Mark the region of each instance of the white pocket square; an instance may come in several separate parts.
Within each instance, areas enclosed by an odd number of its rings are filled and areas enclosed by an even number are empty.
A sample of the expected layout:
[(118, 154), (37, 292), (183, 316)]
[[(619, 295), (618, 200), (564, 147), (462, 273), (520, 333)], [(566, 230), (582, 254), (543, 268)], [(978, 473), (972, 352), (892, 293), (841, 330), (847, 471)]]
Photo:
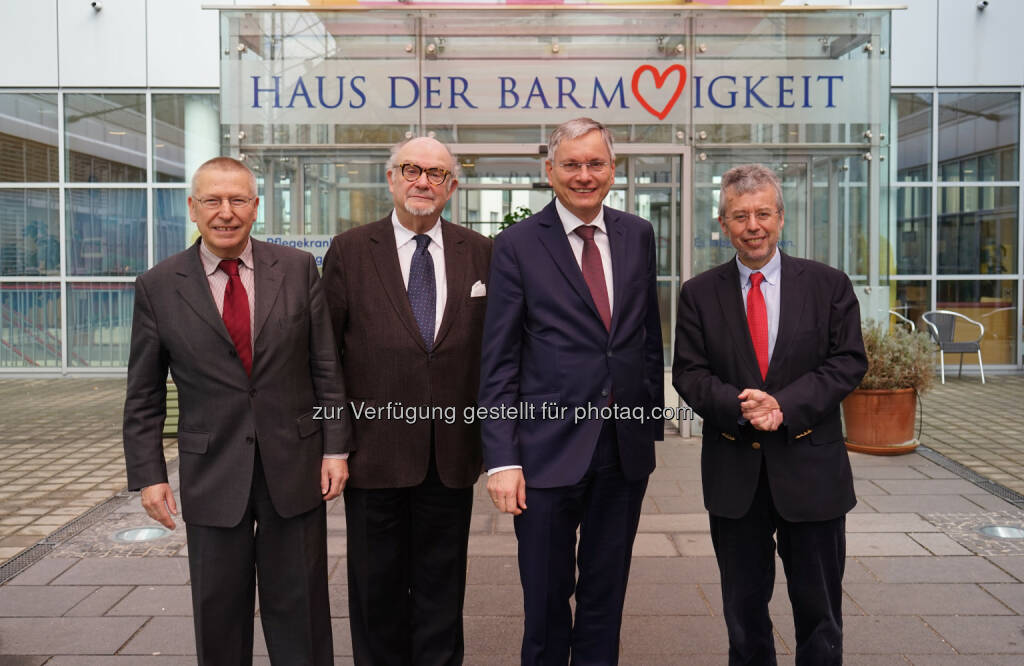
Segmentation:
[(470, 297), (473, 298), (483, 297), (486, 296), (486, 285), (479, 280), (472, 285), (471, 290)]

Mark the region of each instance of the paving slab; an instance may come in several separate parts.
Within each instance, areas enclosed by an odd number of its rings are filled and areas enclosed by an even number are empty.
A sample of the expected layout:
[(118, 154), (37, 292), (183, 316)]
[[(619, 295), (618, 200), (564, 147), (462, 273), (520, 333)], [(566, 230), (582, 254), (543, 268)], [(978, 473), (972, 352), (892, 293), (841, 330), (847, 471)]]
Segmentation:
[(961, 557), (886, 557), (864, 558), (859, 561), (876, 576), (880, 582), (891, 583), (960, 583), (1015, 582), (1013, 578), (986, 559), (978, 556)]
[(869, 615), (884, 616), (935, 614), (946, 615), (1008, 615), (1014, 612), (982, 586), (973, 584), (928, 583), (907, 584), (895, 583), (845, 583), (844, 588), (851, 599)]
[(929, 615), (922, 618), (960, 653), (967, 654), (1024, 654), (1024, 617), (1019, 616), (1005, 617), (956, 617)]
[(677, 550), (672, 538), (668, 535), (664, 534), (654, 534), (647, 533), (643, 534), (637, 534), (633, 544), (632, 557), (675, 557), (681, 554), (687, 554)]
[(953, 654), (954, 650), (927, 624), (918, 617), (896, 616), (883, 617), (846, 615), (844, 619), (844, 654), (875, 655), (879, 654), (900, 655), (912, 655)]
[(929, 551), (905, 534), (899, 533), (876, 533), (863, 532), (847, 534), (847, 557), (889, 556), (905, 556), (928, 555)]
[(58, 617), (63, 615), (80, 601), (94, 592), (97, 588), (84, 586), (47, 586), (49, 587), (7, 585), (0, 588), (0, 617)]
[(928, 550), (931, 554), (941, 556), (963, 556), (975, 554), (956, 541), (945, 534), (937, 533), (923, 533), (913, 532), (906, 535)]
[(995, 583), (981, 584), (981, 587), (994, 597), (1004, 604), (1015, 613), (1024, 615), (1024, 584), (1018, 583), (1007, 583), (1003, 584)]
[(717, 585), (720, 579), (717, 563), (713, 557), (687, 557), (665, 558), (635, 557), (632, 561), (630, 571), (630, 584), (637, 583), (713, 583)]
[(8, 584), (17, 585), (46, 585), (70, 567), (81, 561), (76, 558), (45, 557), (27, 568), (11, 580)]
[(147, 618), (132, 617), (120, 618), (83, 618), (0, 618), (0, 643), (6, 653), (28, 655), (53, 655), (60, 654), (83, 655), (111, 655), (146, 623)]
[(518, 618), (514, 622), (521, 623), (523, 615), (523, 597), (522, 588), (518, 581), (514, 584), (500, 585), (467, 585), (465, 598), (464, 615), (471, 616), (513, 617)]
[(60, 585), (154, 585), (183, 584), (188, 581), (188, 561), (183, 557), (141, 557), (139, 558), (108, 558), (82, 559), (54, 579), (53, 584)]
[(153, 586), (149, 584), (136, 587), (105, 614), (112, 616), (135, 616), (192, 615), (192, 610), (191, 590), (190, 586), (182, 585), (175, 586), (167, 585)]
[(728, 641), (724, 622), (718, 617), (690, 616), (649, 617), (645, 616), (628, 616), (623, 619), (621, 638), (623, 652), (634, 656), (675, 654), (680, 663), (687, 663), (688, 655), (722, 655), (722, 660), (728, 652)]
[(846, 533), (871, 532), (938, 532), (939, 528), (925, 520), (920, 515), (913, 513), (888, 513), (886, 514), (853, 514), (847, 516), (846, 525)]
[(467, 584), (495, 584), (518, 585), (520, 582), (517, 558), (513, 557), (478, 557), (469, 559), (467, 574)]
[(109, 609), (115, 605), (134, 588), (130, 586), (101, 586), (67, 612), (66, 616), (96, 617), (105, 615)]
[(981, 507), (960, 495), (941, 494), (919, 495), (877, 495), (859, 496), (860, 501), (867, 503), (880, 512), (887, 513), (896, 513), (900, 512), (925, 514), (930, 513), (977, 513), (983, 511)]
[(709, 615), (711, 611), (710, 603), (701, 587), (696, 584), (669, 584), (637, 583), (632, 580), (628, 587), (624, 609), (625, 615), (643, 616)]

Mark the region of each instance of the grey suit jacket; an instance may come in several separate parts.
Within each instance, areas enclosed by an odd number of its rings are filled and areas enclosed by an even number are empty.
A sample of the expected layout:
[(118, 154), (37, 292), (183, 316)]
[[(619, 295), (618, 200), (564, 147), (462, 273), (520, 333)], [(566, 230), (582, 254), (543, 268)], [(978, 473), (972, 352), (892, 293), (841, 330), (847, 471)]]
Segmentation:
[[(391, 216), (335, 236), (324, 260), (324, 279), (335, 335), (341, 352), (346, 387), (354, 408), (386, 410), (390, 402), (391, 413), (353, 415), (354, 452), (349, 460), (352, 488), (406, 488), (421, 483), (427, 474), (432, 436), (440, 480), (450, 488), (472, 487), (482, 468), (479, 421), (464, 420), (465, 409), (475, 407), (479, 377), (481, 340), (487, 296), (470, 296), (474, 282), (487, 282), (492, 241), (472, 230), (441, 220), (448, 293), (445, 310), (432, 348), (428, 353), (412, 313), (397, 254)], [(433, 414), (405, 419), (397, 409), (435, 409)]]
[[(137, 489), (167, 480), (161, 433), (165, 417), (166, 376), (169, 368), (178, 390), (180, 410), (179, 425), (180, 496), (183, 520), (198, 525), (229, 527), (241, 521), (249, 496), (257, 445), (274, 507), (285, 518), (311, 510), (321, 501), (320, 474), (322, 454), (348, 451), (351, 430), (343, 406), (345, 394), (322, 287), (313, 257), (309, 253), (253, 240), (255, 295), (252, 376), (247, 376), (214, 302), (196, 245), (167, 259), (137, 278), (123, 430), (129, 489)], [(336, 418), (321, 419), (319, 407)]]

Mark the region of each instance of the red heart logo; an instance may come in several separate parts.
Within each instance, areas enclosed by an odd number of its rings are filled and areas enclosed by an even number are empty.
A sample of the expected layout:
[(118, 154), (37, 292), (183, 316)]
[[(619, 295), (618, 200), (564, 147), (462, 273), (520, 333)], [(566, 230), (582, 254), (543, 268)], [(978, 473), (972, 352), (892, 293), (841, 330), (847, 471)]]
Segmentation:
[[(686, 82), (687, 75), (685, 67), (679, 63), (668, 67), (663, 73), (659, 73), (657, 69), (651, 65), (644, 65), (637, 68), (632, 76), (632, 91), (636, 99), (648, 112), (662, 120), (667, 116), (680, 96)], [(648, 71), (653, 75), (656, 88), (661, 89), (670, 73), (675, 71), (679, 73), (679, 79), (674, 93), (661, 111), (656, 110), (646, 101), (639, 91), (639, 81), (642, 74)]]

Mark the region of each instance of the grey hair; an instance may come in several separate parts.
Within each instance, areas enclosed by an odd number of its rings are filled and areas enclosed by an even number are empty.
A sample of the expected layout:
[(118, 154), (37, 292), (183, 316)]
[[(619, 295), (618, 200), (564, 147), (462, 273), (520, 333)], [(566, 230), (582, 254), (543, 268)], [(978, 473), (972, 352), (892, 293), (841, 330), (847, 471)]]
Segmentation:
[(576, 139), (592, 131), (599, 131), (608, 151), (611, 162), (614, 166), (615, 158), (612, 135), (604, 125), (590, 118), (582, 117), (567, 121), (554, 129), (549, 138), (547, 160), (553, 160), (558, 147), (563, 141)]
[(457, 181), (461, 176), (459, 166), (449, 146), (443, 142), (433, 137), (420, 137), (414, 136), (406, 138), (392, 146), (389, 156), (386, 162), (386, 171), (390, 172), (394, 169), (397, 154), (410, 142), (419, 138), (429, 138), (435, 141), (443, 147), (448, 154), (451, 162), (450, 170)]
[(732, 194), (743, 195), (758, 191), (766, 187), (772, 187), (775, 193), (777, 209), (780, 213), (784, 213), (784, 205), (781, 184), (774, 171), (760, 164), (745, 164), (730, 169), (721, 177), (718, 216), (725, 217), (726, 191), (730, 190)]
[(194, 197), (196, 194), (196, 188), (199, 175), (205, 171), (213, 169), (227, 171), (244, 171), (248, 176), (252, 196), (258, 196), (257, 183), (256, 177), (252, 170), (245, 164), (239, 160), (225, 156), (219, 156), (208, 160), (199, 166), (192, 175), (190, 189), (190, 195)]

